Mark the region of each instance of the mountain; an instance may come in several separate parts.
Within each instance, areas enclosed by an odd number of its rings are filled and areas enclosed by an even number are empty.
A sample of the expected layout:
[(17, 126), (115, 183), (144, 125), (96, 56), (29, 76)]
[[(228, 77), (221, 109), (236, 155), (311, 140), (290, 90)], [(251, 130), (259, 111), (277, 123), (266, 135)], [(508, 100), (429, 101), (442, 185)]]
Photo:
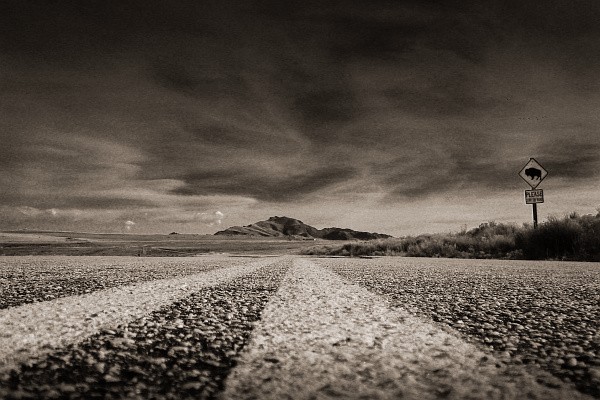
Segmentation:
[(282, 217), (274, 216), (265, 221), (260, 221), (250, 225), (242, 226), (234, 226), (221, 231), (216, 232), (215, 235), (244, 235), (249, 236), (280, 237), (291, 236), (309, 238), (318, 238), (332, 240), (350, 240), (354, 239), (367, 240), (392, 237), (388, 235), (376, 233), (357, 231), (350, 229), (334, 228), (325, 228), (320, 230), (304, 223), (296, 219), (283, 216)]

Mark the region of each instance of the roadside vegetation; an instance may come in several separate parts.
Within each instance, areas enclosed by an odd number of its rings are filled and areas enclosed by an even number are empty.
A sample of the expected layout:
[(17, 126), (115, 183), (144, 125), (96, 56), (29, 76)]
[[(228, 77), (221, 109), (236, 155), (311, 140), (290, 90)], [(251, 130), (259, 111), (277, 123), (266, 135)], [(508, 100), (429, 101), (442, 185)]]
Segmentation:
[(385, 255), (396, 256), (464, 258), (486, 258), (509, 259), (600, 261), (600, 209), (597, 215), (580, 215), (576, 213), (560, 218), (551, 217), (546, 221), (539, 224), (537, 230), (527, 223), (522, 226), (492, 222), (483, 223), (477, 228), (449, 234), (432, 234), (347, 243), (340, 245), (327, 245), (304, 249), (301, 254), (314, 255), (364, 256), (381, 256)]

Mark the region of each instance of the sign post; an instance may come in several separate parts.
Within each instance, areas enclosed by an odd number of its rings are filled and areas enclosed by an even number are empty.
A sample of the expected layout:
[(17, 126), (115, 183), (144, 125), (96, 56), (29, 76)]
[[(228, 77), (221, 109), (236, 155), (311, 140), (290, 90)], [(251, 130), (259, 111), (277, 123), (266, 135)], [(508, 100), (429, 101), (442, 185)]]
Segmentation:
[(525, 200), (526, 204), (532, 204), (533, 208), (533, 216), (534, 228), (537, 228), (538, 223), (537, 212), (537, 203), (544, 203), (543, 190), (541, 189), (535, 189), (547, 175), (548, 173), (534, 158), (530, 158), (529, 162), (523, 167), (518, 175), (530, 185), (531, 190), (525, 190)]

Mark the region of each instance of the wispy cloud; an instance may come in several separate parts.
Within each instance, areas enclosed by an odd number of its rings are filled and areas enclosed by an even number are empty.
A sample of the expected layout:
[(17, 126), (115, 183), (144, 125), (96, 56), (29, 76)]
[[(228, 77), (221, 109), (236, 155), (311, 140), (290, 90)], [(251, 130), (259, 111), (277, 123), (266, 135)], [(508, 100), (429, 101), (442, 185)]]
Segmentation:
[[(346, 204), (357, 208), (400, 209), (442, 198), (451, 203), (480, 187), (492, 201), (520, 187), (516, 172), (532, 155), (545, 165), (561, 191), (596, 183), (600, 175), (600, 113), (600, 75), (596, 61), (600, 56), (600, 6), (593, 2), (449, 2), (385, 1), (277, 2), (269, 0), (255, 3), (133, 1), (124, 6), (112, 1), (65, 4), (10, 0), (0, 15), (0, 66), (3, 70), (0, 131), (0, 204), (6, 226), (42, 225), (60, 227), (91, 225), (101, 229), (123, 230), (123, 221), (136, 221), (135, 229), (207, 229), (221, 222), (214, 210), (221, 210), (232, 223), (245, 223), (274, 209), (309, 214), (304, 205), (309, 204), (318, 218), (333, 218), (320, 208), (338, 206), (348, 212), (335, 215), (340, 226), (351, 219)], [(383, 221), (403, 221), (402, 211), (389, 212)], [(456, 210), (446, 221), (461, 217)]]

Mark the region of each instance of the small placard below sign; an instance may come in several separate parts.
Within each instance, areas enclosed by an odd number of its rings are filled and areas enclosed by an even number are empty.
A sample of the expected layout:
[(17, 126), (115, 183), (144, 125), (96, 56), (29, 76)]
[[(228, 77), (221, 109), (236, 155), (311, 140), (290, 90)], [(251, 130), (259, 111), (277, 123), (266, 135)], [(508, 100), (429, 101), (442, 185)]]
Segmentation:
[(526, 204), (531, 204), (544, 203), (543, 190), (541, 189), (536, 189), (532, 190), (525, 190), (525, 200)]

